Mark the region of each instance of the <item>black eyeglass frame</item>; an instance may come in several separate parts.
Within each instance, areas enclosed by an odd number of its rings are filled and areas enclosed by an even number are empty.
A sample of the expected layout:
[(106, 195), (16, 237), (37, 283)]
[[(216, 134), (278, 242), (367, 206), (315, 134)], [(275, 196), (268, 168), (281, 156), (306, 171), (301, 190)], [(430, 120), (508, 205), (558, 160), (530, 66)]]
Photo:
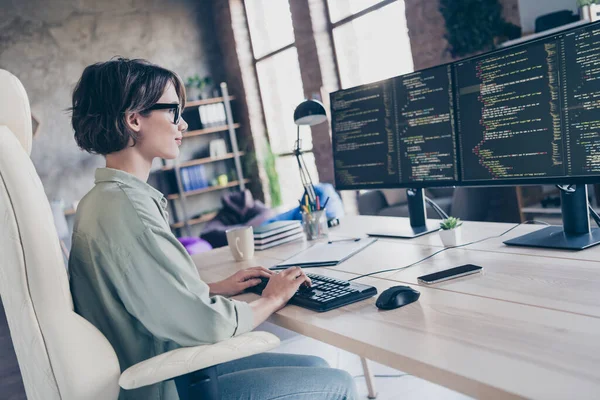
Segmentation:
[(168, 110), (175, 109), (173, 124), (178, 125), (180, 121), (181, 117), (181, 108), (179, 103), (157, 103), (145, 110), (145, 111), (162, 110)]

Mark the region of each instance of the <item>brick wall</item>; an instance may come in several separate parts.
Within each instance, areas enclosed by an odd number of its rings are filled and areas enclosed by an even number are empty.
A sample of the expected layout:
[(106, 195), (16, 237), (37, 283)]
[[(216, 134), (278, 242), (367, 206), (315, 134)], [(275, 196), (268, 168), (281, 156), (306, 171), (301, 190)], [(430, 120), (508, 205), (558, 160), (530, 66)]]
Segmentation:
[(32, 159), (49, 199), (63, 199), (67, 204), (79, 199), (93, 186), (95, 169), (104, 164), (103, 157), (79, 151), (74, 140), (69, 116), (65, 111), (71, 104), (71, 93), (84, 68), (93, 62), (105, 61), (116, 55), (132, 58), (144, 58), (175, 71), (184, 78), (196, 73), (201, 76), (210, 75), (218, 83), (222, 78), (222, 57), (216, 44), (211, 10), (212, 0), (183, 0), (172, 2), (167, 6), (153, 0), (140, 0), (129, 2), (76, 0), (46, 1), (29, 0), (0, 1), (0, 67), (13, 73), (23, 82), (28, 94), (32, 111), (41, 122), (40, 129), (33, 142)]
[[(295, 0), (290, 2), (294, 32), (305, 98), (314, 98), (321, 99), (321, 89), (324, 85), (321, 70), (321, 60), (324, 56), (319, 57), (319, 53), (312, 21), (309, 0)], [(319, 181), (333, 183), (334, 179), (331, 141), (329, 126), (326, 122), (318, 125), (311, 127), (312, 135), (313, 152), (319, 176)], [(313, 12), (318, 5), (318, 1), (313, 1)]]
[[(241, 100), (236, 102), (234, 111), (241, 125), (238, 131), (238, 140), (245, 149), (240, 149), (254, 152), (257, 163), (251, 168), (246, 168), (248, 176), (251, 180), (249, 187), (256, 198), (269, 203), (268, 179), (264, 170), (261, 165), (264, 158), (264, 145), (266, 138), (266, 131), (259, 89), (253, 62), (253, 56), (244, 7), (242, 0), (214, 1), (215, 37), (221, 49), (223, 68), (231, 93), (235, 94)], [(244, 158), (248, 161), (248, 155)]]

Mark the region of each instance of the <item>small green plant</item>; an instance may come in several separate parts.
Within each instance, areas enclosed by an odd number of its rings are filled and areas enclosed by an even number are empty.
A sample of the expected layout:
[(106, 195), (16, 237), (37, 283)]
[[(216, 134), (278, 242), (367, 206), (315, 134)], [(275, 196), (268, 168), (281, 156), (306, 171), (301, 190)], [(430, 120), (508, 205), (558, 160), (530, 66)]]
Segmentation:
[(282, 204), (281, 191), (278, 173), (276, 169), (276, 155), (272, 151), (270, 144), (267, 142), (265, 155), (264, 166), (269, 182), (271, 202), (272, 207), (276, 207)]
[(195, 76), (188, 77), (185, 83), (185, 86), (188, 87), (192, 88), (193, 87), (198, 89), (201, 91), (206, 87), (212, 84), (212, 79), (209, 77), (200, 78), (198, 74), (193, 75)]
[[(262, 162), (262, 166), (266, 173), (269, 184), (269, 191), (271, 202), (271, 207), (276, 207), (282, 204), (281, 188), (278, 173), (276, 167), (276, 161), (277, 155), (273, 152), (269, 143), (267, 141), (265, 149), (264, 156)], [(258, 165), (256, 153), (250, 149), (248, 144), (242, 138), (240, 141), (240, 147), (245, 152), (244, 161), (244, 168), (247, 174), (250, 174), (258, 169)]]
[(577, 0), (577, 6), (579, 7), (583, 7), (588, 5), (599, 4), (600, 4), (600, 0)]
[(440, 228), (443, 230), (449, 230), (457, 228), (462, 225), (462, 221), (458, 218), (452, 217), (448, 217), (447, 219), (443, 220), (440, 224)]

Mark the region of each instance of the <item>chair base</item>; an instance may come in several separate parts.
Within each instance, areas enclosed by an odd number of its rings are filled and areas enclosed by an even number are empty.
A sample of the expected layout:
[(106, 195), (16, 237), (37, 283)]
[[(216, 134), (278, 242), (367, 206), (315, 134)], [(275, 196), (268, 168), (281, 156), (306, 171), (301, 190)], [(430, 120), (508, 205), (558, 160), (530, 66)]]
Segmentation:
[(219, 400), (220, 396), (218, 383), (217, 366), (213, 366), (174, 378), (180, 400)]

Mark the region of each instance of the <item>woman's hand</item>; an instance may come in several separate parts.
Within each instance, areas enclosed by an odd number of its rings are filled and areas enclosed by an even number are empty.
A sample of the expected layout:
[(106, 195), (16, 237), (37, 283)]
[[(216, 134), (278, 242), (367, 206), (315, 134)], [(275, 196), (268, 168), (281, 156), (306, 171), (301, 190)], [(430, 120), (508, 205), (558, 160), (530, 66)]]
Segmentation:
[(310, 278), (308, 278), (302, 269), (298, 267), (292, 267), (286, 269), (279, 273), (271, 275), (268, 283), (262, 293), (262, 297), (264, 298), (273, 300), (276, 304), (278, 309), (284, 306), (291, 298), (303, 283), (309, 286), (312, 284)]
[(302, 284), (312, 285), (310, 278), (309, 279), (300, 267), (292, 267), (277, 273), (272, 273), (267, 284), (262, 293), (261, 298), (250, 303), (253, 313), (253, 327), (255, 328), (275, 312), (285, 306), (290, 299)]
[(241, 270), (224, 280), (214, 283), (209, 284), (210, 290), (210, 295), (218, 295), (231, 296), (239, 294), (248, 288), (256, 285), (261, 282), (260, 277), (269, 278), (275, 274), (268, 269), (261, 267), (254, 267), (242, 270)]

